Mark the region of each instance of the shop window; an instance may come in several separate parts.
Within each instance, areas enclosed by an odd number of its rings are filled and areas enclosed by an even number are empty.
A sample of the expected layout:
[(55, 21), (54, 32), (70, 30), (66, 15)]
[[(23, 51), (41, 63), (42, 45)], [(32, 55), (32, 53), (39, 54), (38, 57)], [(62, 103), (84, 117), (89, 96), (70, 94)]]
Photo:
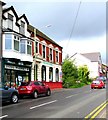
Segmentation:
[(56, 68), (56, 75), (55, 73), (56, 82), (60, 81), (59, 80), (59, 70), (60, 69)]
[(31, 49), (32, 45), (30, 41), (27, 41), (27, 54), (31, 55)]
[(53, 68), (51, 66), (49, 69), (49, 81), (53, 81)]
[(12, 34), (5, 34), (5, 49), (12, 49)]
[(25, 35), (25, 24), (22, 20), (21, 22), (20, 31), (21, 34)]
[(14, 36), (14, 50), (19, 51), (19, 39), (18, 38), (20, 37)]
[(42, 71), (41, 74), (42, 72), (41, 77), (42, 81), (46, 81), (46, 68), (43, 64), (41, 70)]
[(22, 53), (26, 53), (26, 41), (21, 39), (20, 42), (20, 52)]
[(12, 15), (8, 13), (8, 28), (13, 29), (13, 16)]

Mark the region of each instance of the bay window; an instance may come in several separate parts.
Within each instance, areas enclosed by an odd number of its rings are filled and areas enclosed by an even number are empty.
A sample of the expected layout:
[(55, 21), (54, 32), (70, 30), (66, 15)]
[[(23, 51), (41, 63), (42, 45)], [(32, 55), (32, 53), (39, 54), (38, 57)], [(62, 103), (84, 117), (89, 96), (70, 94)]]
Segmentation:
[(26, 41), (22, 39), (20, 41), (20, 53), (26, 53)]
[(20, 41), (19, 37), (14, 35), (14, 50), (19, 51), (19, 39)]
[(31, 53), (32, 43), (29, 41), (27, 41), (27, 54), (31, 55)]
[(12, 49), (12, 34), (5, 34), (5, 49)]

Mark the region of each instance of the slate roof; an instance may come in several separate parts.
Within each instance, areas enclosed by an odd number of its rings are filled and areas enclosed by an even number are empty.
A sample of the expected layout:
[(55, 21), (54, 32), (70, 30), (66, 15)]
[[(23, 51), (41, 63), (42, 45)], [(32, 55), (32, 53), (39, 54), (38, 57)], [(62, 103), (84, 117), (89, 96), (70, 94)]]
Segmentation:
[(100, 52), (95, 52), (91, 53), (86, 53), (80, 54), (87, 58), (91, 60), (91, 62), (97, 62), (100, 61), (98, 60), (102, 58), (101, 57)]

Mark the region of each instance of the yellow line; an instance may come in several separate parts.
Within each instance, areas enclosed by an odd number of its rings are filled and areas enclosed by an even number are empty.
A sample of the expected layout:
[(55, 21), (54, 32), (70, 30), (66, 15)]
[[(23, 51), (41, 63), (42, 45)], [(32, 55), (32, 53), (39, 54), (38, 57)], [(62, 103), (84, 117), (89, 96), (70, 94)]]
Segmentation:
[(91, 118), (90, 120), (94, 119), (106, 106), (108, 103), (107, 103), (101, 107)]
[(92, 112), (85, 117), (85, 119), (89, 118), (89, 116), (90, 116), (94, 113), (102, 106), (106, 103), (106, 101), (103, 103), (92, 111)]

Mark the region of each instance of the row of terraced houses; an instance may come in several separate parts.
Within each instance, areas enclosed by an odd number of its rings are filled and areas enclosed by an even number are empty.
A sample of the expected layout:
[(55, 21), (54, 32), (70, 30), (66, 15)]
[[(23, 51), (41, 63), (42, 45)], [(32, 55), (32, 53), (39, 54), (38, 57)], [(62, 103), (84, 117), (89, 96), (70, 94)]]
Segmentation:
[(33, 81), (35, 80), (42, 81), (49, 85), (52, 89), (55, 88), (61, 88), (62, 86), (62, 71), (61, 67), (62, 63), (62, 47), (43, 33), (34, 27), (35, 26), (30, 25), (28, 20), (25, 14), (18, 16), (18, 15), (14, 7), (12, 6), (8, 8), (5, 8), (5, 6), (2, 2), (2, 50), (2, 67), (1, 65), (2, 71), (2, 76), (1, 78), (2, 82), (7, 82), (11, 85), (10, 86), (16, 85), (16, 87), (20, 85), (22, 81)]

